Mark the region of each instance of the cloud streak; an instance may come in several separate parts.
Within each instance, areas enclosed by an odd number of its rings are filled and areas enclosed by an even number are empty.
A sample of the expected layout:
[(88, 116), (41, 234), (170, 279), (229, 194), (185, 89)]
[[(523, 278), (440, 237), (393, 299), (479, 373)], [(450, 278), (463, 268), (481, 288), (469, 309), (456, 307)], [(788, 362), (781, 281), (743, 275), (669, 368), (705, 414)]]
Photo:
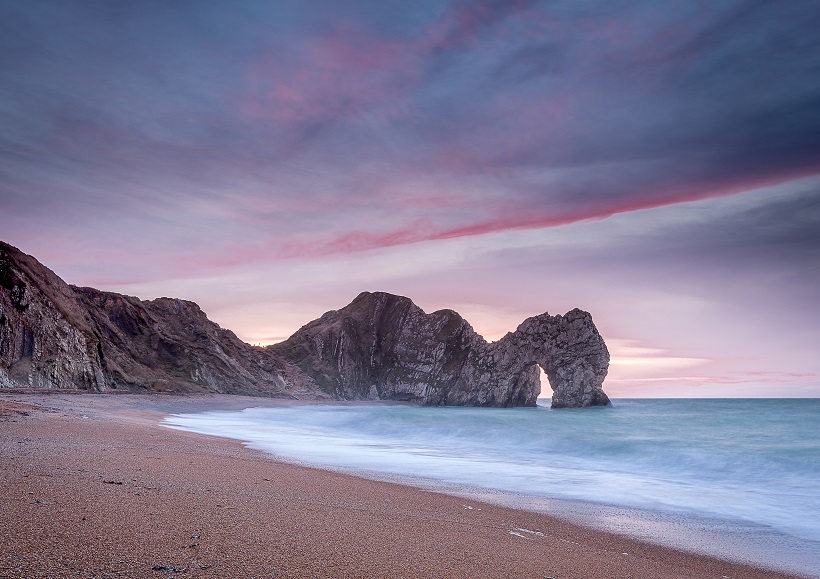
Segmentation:
[[(121, 208), (128, 205), (157, 245), (178, 243), (194, 262), (197, 248), (210, 255), (244, 230), (249, 256), (261, 247), (274, 256), (313, 256), (515, 229), (548, 227), (714, 196), (727, 195), (820, 173), (820, 89), (810, 80), (820, 64), (814, 32), (819, 17), (812, 3), (731, 2), (692, 9), (628, 3), (615, 12), (604, 3), (488, 2), (421, 3), (401, 14), (360, 5), (307, 12), (295, 4), (264, 8), (239, 1), (231, 10), (183, 3), (172, 9), (151, 4), (113, 9), (45, 2), (40, 13), (13, 2), (8, 5), (0, 48), (4, 87), (0, 149), (4, 178), (0, 195), (13, 235), (20, 235), (37, 218), (63, 230), (65, 210), (77, 213), (76, 230), (100, 240), (111, 236), (104, 224), (122, 221)], [(218, 217), (226, 224), (210, 241), (201, 237)], [(155, 219), (155, 208), (181, 217), (177, 220)], [(406, 185), (422, 183), (424, 190), (413, 195)]]

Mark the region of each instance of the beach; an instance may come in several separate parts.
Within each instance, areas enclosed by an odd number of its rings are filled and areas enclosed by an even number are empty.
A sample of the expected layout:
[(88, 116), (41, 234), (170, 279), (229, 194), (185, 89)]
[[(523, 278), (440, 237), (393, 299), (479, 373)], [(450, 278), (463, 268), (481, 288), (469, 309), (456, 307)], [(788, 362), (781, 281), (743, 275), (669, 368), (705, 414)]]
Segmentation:
[(410, 487), (290, 464), (236, 441), (166, 428), (160, 423), (167, 414), (285, 404), (278, 400), (216, 395), (194, 396), (25, 392), (17, 391), (0, 394), (0, 577), (115, 577), (120, 576), (273, 577), (533, 577), (573, 578), (712, 577), (721, 578), (789, 577), (783, 574), (663, 547), (588, 528), (542, 514), (501, 507)]

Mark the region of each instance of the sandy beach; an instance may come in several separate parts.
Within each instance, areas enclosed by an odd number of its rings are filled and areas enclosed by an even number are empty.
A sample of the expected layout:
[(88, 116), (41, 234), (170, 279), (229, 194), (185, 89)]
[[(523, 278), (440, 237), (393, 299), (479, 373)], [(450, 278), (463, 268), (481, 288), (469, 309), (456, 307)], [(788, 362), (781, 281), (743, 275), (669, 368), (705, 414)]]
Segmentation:
[(758, 578), (790, 576), (657, 546), (582, 527), (549, 516), (490, 505), (408, 487), (288, 464), (234, 441), (169, 429), (160, 425), (163, 416), (173, 413), (281, 404), (275, 400), (230, 396), (108, 395), (0, 392), (0, 577), (454, 577), (619, 578), (675, 577)]

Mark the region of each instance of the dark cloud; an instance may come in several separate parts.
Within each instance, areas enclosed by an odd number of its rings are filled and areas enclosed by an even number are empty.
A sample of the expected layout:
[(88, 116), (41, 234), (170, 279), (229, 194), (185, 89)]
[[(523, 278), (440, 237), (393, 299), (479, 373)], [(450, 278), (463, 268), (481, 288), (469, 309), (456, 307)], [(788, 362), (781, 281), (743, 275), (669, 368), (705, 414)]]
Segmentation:
[[(252, 227), (247, 233), (265, 248), (355, 251), (375, 246), (518, 228), (541, 227), (693, 199), (728, 195), (820, 172), (820, 61), (820, 9), (815, 2), (797, 0), (789, 3), (740, 1), (702, 4), (501, 1), (394, 3), (186, 2), (5, 2), (0, 10), (0, 170), (6, 177), (0, 187), (7, 230), (21, 236), (32, 220), (46, 220), (52, 228), (94, 233), (101, 221), (117, 220), (118, 207), (143, 215), (154, 239), (177, 239), (181, 231), (165, 229), (142, 204), (167, 198), (193, 247), (202, 225), (217, 216), (230, 220), (225, 228)], [(287, 212), (292, 197), (303, 199), (314, 211)], [(70, 225), (62, 221), (66, 206), (86, 218)], [(455, 201), (437, 206), (424, 201), (433, 196)], [(222, 241), (217, 237), (203, 244), (213, 251)]]
[(445, 52), (472, 47), (482, 40), (481, 35), (488, 30), (503, 24), (505, 20), (511, 16), (521, 12), (525, 12), (534, 5), (538, 4), (537, 0), (486, 0), (468, 1), (459, 0), (449, 3), (448, 9), (440, 20), (429, 28), (431, 44), (427, 48), (435, 52)]
[(515, 50), (499, 63), (496, 70), (496, 77), (499, 82), (520, 82), (545, 75), (554, 75), (565, 71), (567, 64), (567, 56), (561, 45), (557, 41), (548, 40), (548, 41), (525, 45)]
[(702, 222), (676, 228), (669, 232), (670, 251), (685, 255), (688, 262), (696, 261), (700, 264), (712, 263), (728, 271), (743, 268), (758, 268), (762, 273), (779, 269), (800, 272), (815, 282), (820, 282), (820, 184), (816, 181), (797, 194), (788, 195), (727, 214), (712, 216), (705, 214)]
[[(796, 290), (806, 296), (813, 296), (820, 281), (820, 180), (815, 178), (783, 188), (771, 188), (717, 201), (703, 202), (621, 216), (607, 226), (594, 227), (592, 223), (578, 224), (582, 229), (571, 238), (563, 238), (557, 233), (529, 246), (487, 252), (483, 261), (476, 264), (478, 268), (504, 268), (556, 272), (584, 268), (625, 279), (638, 274), (653, 277), (652, 285), (707, 286), (711, 292), (732, 280), (756, 285), (761, 292), (773, 292), (774, 299), (782, 299), (781, 293)], [(819, 306), (813, 297), (804, 304), (815, 311)]]

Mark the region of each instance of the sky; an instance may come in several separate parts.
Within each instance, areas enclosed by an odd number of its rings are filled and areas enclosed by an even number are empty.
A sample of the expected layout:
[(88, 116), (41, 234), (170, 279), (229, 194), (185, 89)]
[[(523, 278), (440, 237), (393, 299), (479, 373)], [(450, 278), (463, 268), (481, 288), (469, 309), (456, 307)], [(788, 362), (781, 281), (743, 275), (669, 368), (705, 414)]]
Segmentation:
[(386, 291), (408, 296), (427, 311), (457, 309), (487, 340), (496, 340), (530, 316), (579, 308), (590, 311), (613, 356), (605, 389), (613, 397), (819, 397), (820, 388), (820, 4), (815, 0), (764, 1), (578, 0), (567, 1), (229, 0), (0, 0), (0, 238), (33, 255), (69, 282), (151, 299), (166, 295), (197, 301), (210, 318), (251, 344), (274, 344), (326, 311), (344, 306), (362, 291)]

